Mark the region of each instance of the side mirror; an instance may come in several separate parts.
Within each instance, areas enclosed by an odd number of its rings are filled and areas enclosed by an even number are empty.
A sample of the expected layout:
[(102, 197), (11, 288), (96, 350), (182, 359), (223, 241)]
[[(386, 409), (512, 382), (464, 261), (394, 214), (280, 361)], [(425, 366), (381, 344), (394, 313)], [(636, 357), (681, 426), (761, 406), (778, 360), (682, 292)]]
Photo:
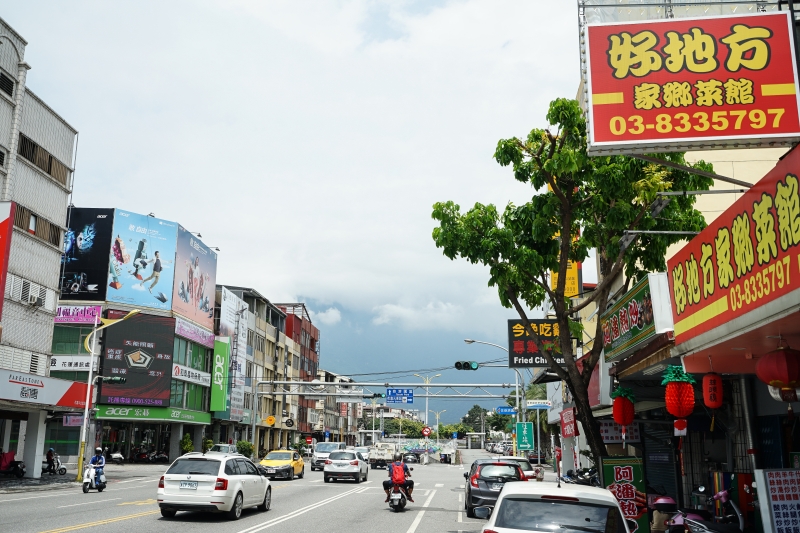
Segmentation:
[(464, 480), (468, 479), (468, 472), (464, 472), (463, 475), (463, 477), (466, 479)]
[(474, 510), (474, 514), (476, 518), (483, 519), (487, 519), (491, 516), (492, 510), (490, 507), (476, 507)]

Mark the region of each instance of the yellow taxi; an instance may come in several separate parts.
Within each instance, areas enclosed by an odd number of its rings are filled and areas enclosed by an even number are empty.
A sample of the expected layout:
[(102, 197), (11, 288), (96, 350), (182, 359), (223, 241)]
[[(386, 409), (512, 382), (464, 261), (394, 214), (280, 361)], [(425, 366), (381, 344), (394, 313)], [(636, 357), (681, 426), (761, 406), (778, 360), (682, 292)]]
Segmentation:
[(267, 476), (271, 479), (279, 478), (294, 479), (295, 477), (304, 478), (305, 463), (297, 451), (289, 450), (276, 450), (270, 452), (260, 461), (260, 465), (264, 467)]

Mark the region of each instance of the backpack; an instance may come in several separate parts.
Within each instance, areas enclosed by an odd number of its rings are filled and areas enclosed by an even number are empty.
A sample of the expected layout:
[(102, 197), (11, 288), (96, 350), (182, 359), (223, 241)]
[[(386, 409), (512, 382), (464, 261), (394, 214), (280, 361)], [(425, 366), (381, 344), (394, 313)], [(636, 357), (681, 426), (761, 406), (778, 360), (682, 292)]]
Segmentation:
[(403, 485), (406, 479), (405, 476), (405, 472), (404, 468), (402, 464), (392, 463), (392, 472), (391, 479), (393, 484)]

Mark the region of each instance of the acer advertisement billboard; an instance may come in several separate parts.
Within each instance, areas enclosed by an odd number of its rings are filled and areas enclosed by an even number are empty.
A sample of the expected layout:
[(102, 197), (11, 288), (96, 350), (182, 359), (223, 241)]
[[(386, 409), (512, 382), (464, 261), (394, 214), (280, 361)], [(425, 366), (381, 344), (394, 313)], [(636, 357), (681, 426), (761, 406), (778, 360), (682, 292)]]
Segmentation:
[(789, 145), (800, 140), (800, 119), (798, 113), (797, 75), (789, 11), (784, 12), (722, 17), (688, 18), (586, 25), (584, 87), (588, 116), (589, 154), (594, 155), (672, 151), (726, 147), (769, 147)]

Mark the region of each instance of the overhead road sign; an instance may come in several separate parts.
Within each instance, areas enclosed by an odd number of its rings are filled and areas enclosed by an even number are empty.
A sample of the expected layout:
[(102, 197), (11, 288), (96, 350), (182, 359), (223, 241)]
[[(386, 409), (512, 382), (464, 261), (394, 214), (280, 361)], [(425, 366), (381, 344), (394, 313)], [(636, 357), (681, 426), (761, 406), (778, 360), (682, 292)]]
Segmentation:
[(513, 407), (507, 406), (500, 406), (495, 409), (496, 413), (500, 415), (511, 415), (516, 414), (517, 410)]
[(552, 402), (548, 400), (526, 400), (526, 405), (527, 409), (548, 409), (552, 406)]
[(410, 388), (386, 388), (386, 404), (413, 404), (414, 394), (414, 390)]

